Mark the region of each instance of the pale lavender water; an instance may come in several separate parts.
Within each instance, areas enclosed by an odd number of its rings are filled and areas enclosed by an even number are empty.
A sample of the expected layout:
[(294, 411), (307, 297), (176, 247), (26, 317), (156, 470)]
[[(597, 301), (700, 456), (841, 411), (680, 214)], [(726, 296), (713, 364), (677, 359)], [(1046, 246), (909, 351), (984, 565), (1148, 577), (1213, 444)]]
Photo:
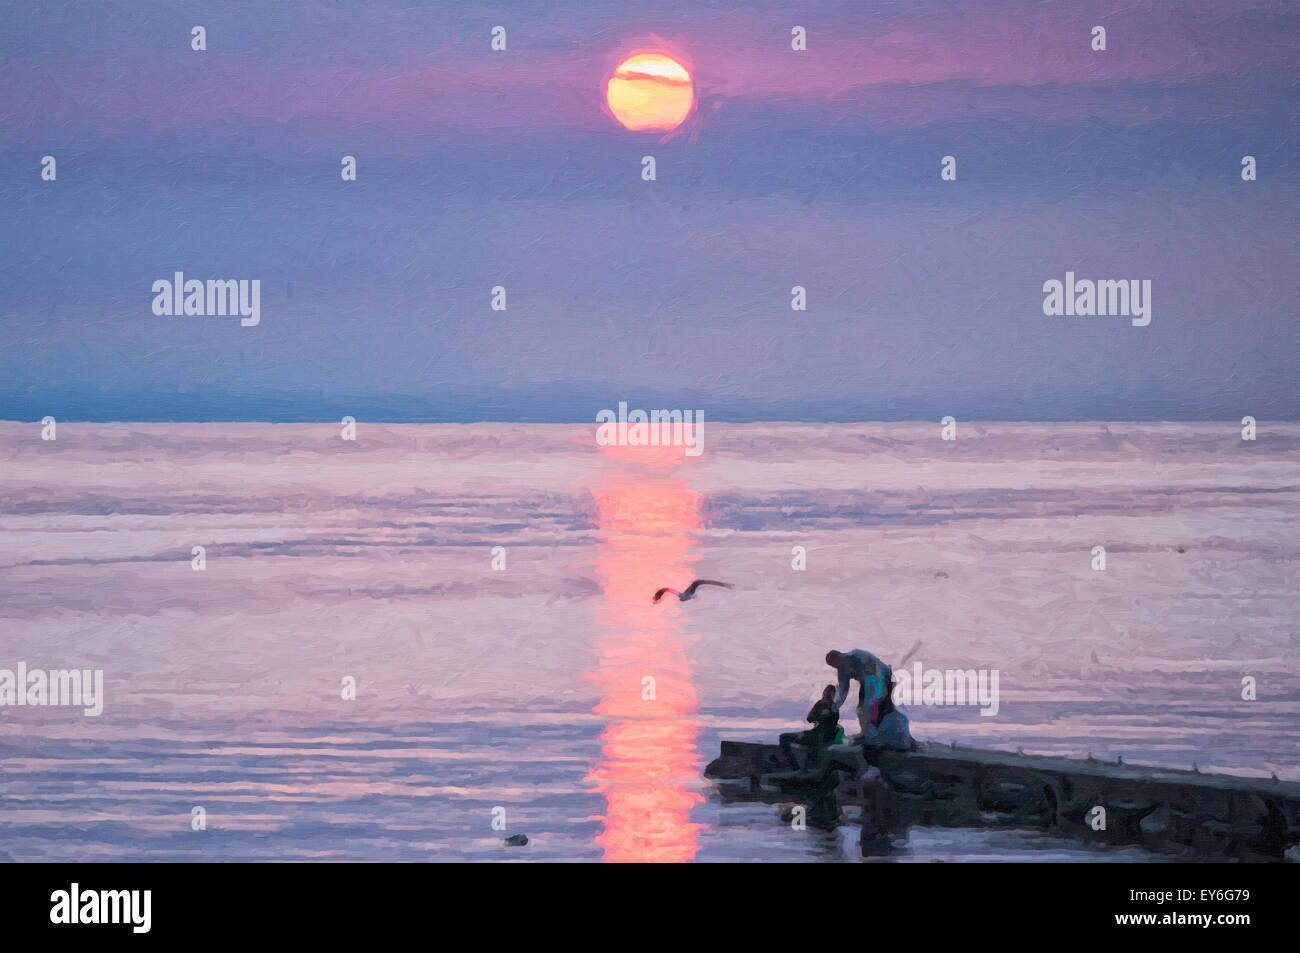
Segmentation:
[[(1300, 779), (1300, 649), (1296, 610), (1300, 427), (1263, 425), (1258, 442), (1243, 443), (1235, 424), (963, 424), (956, 444), (939, 441), (938, 424), (710, 425), (701, 458), (598, 453), (590, 426), (380, 425), (362, 423), (357, 444), (340, 441), (338, 425), (60, 424), (56, 442), (42, 442), (38, 424), (0, 424), (0, 667), (103, 668), (107, 698), (101, 718), (54, 708), (0, 708), (0, 856), (18, 860), (198, 859), (596, 859), (637, 840), (627, 826), (642, 796), (671, 801), (649, 835), (701, 859), (856, 860), (851, 829), (831, 835), (792, 832), (768, 805), (723, 805), (698, 777), (721, 737), (763, 739), (794, 728), (830, 672), (820, 660), (828, 648), (864, 647), (895, 660), (919, 639), (927, 667), (999, 669), (1002, 709), (991, 719), (972, 708), (911, 708), (917, 737), (979, 745)], [(1141, 859), (1032, 834), (914, 829), (897, 859)], [(676, 518), (679, 498), (698, 501), (697, 529), (643, 524), (609, 542), (609, 488)], [(649, 593), (693, 573), (736, 584), (650, 616)], [(672, 717), (639, 723), (637, 671), (653, 664)], [(507, 849), (490, 823), (496, 806), (532, 843)], [(1242, 675), (1258, 678), (1259, 701), (1240, 700)], [(629, 813), (610, 807), (622, 784), (635, 796)], [(357, 677), (357, 701), (340, 699), (340, 676)], [(1107, 546), (1108, 571), (1092, 572), (1090, 549)], [(191, 570), (192, 546), (206, 546), (207, 571)], [(190, 830), (193, 806), (207, 809), (207, 831)], [(807, 548), (807, 571), (791, 570), (794, 545)], [(632, 563), (609, 554), (636, 535)], [(506, 570), (493, 571), (491, 547), (505, 546)], [(644, 559), (649, 579), (621, 578)]]

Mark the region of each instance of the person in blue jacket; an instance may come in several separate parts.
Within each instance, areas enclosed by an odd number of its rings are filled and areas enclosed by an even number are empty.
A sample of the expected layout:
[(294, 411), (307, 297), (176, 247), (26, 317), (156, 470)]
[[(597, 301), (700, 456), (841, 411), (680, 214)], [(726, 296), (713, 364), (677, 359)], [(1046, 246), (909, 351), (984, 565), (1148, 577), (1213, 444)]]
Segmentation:
[(909, 751), (915, 744), (910, 735), (908, 718), (894, 705), (892, 697), (894, 686), (891, 668), (872, 653), (858, 648), (847, 653), (836, 651), (827, 652), (826, 662), (837, 670), (838, 684), (834, 704), (838, 710), (847, 699), (850, 683), (855, 680), (859, 683), (857, 713), (862, 734), (857, 740), (869, 746)]

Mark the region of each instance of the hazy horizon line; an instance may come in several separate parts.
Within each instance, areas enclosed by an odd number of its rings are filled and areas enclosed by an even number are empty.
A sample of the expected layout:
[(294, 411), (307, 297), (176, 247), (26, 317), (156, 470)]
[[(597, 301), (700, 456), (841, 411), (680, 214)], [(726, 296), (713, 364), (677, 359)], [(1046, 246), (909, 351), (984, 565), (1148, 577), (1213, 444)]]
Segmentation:
[(376, 423), (498, 423), (597, 424), (597, 415), (625, 403), (629, 409), (695, 411), (707, 423), (844, 423), (939, 422), (947, 415), (966, 422), (1238, 422), (1247, 416), (1266, 421), (1300, 422), (1300, 395), (1273, 394), (1214, 399), (1196, 395), (1113, 393), (1102, 399), (1081, 400), (1077, 395), (1012, 394), (987, 391), (951, 395), (845, 396), (802, 399), (778, 396), (768, 400), (712, 394), (687, 387), (670, 393), (649, 387), (568, 382), (524, 385), (518, 388), (449, 389), (444, 395), (375, 392), (332, 395), (320, 391), (266, 390), (253, 394), (224, 391), (170, 392), (143, 390), (94, 392), (91, 388), (66, 387), (43, 390), (0, 390), (0, 421), (38, 422), (48, 415), (59, 421), (94, 423), (305, 423), (338, 421), (345, 416)]
[[(1241, 419), (1200, 417), (1178, 418), (1150, 417), (1040, 418), (958, 417), (954, 418), (960, 424), (1153, 424), (1189, 425), (1194, 424), (1241, 426)], [(57, 423), (120, 424), (339, 424), (339, 416), (304, 416), (275, 419), (214, 417), (202, 419), (125, 417), (121, 418), (55, 417)], [(551, 426), (597, 426), (595, 419), (524, 419), (505, 417), (453, 419), (390, 418), (348, 415), (367, 424), (392, 425), (441, 425), (468, 426), (482, 424), (509, 424)], [(754, 424), (941, 424), (942, 418), (920, 417), (847, 417), (834, 419), (787, 417), (754, 417), (750, 418), (719, 417), (706, 419), (704, 423), (749, 425)], [(42, 418), (23, 419), (0, 416), (0, 424), (40, 425)], [(1300, 425), (1300, 418), (1265, 417), (1262, 422)]]

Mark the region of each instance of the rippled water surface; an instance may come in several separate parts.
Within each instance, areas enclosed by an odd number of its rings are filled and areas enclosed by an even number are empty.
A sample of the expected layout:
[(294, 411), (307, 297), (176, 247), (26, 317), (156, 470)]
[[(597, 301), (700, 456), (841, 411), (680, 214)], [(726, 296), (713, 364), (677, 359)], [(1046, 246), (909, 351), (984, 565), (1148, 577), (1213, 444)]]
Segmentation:
[[(33, 424), (0, 423), (0, 667), (103, 669), (106, 699), (99, 718), (62, 708), (0, 707), (0, 859), (861, 860), (851, 826), (829, 834), (790, 831), (774, 805), (724, 804), (699, 777), (722, 737), (761, 740), (794, 728), (828, 676), (826, 649), (864, 647), (895, 661), (914, 644), (925, 667), (998, 669), (1001, 700), (995, 718), (970, 707), (911, 707), (914, 735), (946, 742), (1300, 779), (1300, 632), (1297, 628), (1300, 427), (1264, 427), (1253, 444), (1227, 424), (963, 424), (957, 443), (940, 442), (936, 424), (711, 425), (700, 458), (673, 448), (595, 448), (590, 427), (518, 425), (363, 425), (356, 443), (342, 442), (335, 424), (61, 424), (53, 443)], [(1142, 859), (1024, 832), (913, 829), (891, 859)], [(653, 606), (651, 592), (701, 575), (736, 587)], [(1243, 676), (1257, 679), (1258, 700), (1241, 700)], [(1091, 570), (1095, 545), (1107, 547), (1106, 572)], [(504, 834), (527, 833), (528, 847), (504, 847)], [(193, 546), (205, 547), (206, 570), (191, 568)], [(356, 678), (356, 700), (341, 698), (344, 677)], [(206, 811), (206, 831), (191, 829), (195, 806)], [(793, 570), (794, 547), (804, 547), (807, 570)]]

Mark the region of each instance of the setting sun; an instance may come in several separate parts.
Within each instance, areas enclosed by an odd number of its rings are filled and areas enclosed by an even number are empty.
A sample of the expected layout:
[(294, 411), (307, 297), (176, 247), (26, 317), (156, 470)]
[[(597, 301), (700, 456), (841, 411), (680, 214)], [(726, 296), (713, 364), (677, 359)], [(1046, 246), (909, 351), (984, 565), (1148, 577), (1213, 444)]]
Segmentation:
[(621, 62), (606, 86), (606, 99), (611, 115), (626, 128), (634, 131), (674, 129), (684, 121), (694, 107), (695, 99), (691, 75), (683, 65), (669, 56), (659, 53), (639, 53)]

